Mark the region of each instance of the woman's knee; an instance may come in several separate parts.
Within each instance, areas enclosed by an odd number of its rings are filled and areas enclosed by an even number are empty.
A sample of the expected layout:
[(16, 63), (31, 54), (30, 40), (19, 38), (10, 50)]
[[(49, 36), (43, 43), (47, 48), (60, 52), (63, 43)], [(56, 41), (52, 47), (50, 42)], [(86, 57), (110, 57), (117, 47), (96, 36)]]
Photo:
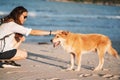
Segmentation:
[(21, 50), (17, 50), (16, 55), (10, 60), (19, 60), (26, 59), (28, 55), (27, 52), (28, 51)]
[(28, 55), (27, 51), (26, 53), (25, 51), (24, 53), (23, 56), (24, 54), (23, 58), (26, 59)]
[(26, 59), (28, 55), (27, 52), (28, 51), (22, 50), (22, 52), (21, 50), (19, 54), (21, 58)]

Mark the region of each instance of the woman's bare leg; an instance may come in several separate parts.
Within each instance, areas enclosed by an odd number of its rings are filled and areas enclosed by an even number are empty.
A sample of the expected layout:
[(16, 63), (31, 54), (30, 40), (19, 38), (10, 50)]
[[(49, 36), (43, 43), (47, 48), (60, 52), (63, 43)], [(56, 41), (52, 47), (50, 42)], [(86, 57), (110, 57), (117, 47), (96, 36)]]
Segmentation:
[(19, 42), (18, 43), (15, 39), (14, 42), (14, 48), (17, 49), (16, 55), (12, 58), (9, 60), (18, 60), (25, 59), (27, 56), (27, 51), (18, 49), (21, 44), (25, 39), (24, 35), (23, 37), (21, 37)]
[(22, 50), (18, 49), (20, 45), (25, 39), (24, 37), (21, 37), (19, 42), (18, 43), (15, 39), (13, 40), (14, 44), (14, 48), (18, 50), (17, 51), (15, 55), (15, 56), (10, 59), (8, 59), (4, 60), (2, 67), (17, 67), (22, 65), (15, 63), (16, 60), (18, 60), (26, 59), (27, 55), (27, 52), (24, 50)]
[(27, 55), (27, 51), (23, 50), (17, 49), (17, 50), (16, 54), (13, 58), (9, 59), (15, 61), (18, 60), (26, 59)]

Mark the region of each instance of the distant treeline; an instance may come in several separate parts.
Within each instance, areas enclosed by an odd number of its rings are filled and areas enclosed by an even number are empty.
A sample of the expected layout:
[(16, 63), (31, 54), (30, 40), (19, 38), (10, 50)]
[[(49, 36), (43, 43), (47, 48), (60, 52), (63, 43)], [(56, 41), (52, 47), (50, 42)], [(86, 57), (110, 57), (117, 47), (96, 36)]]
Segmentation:
[(73, 1), (86, 3), (94, 3), (107, 5), (120, 5), (120, 0), (67, 0), (69, 1)]
[(110, 5), (116, 5), (120, 6), (120, 0), (48, 0), (51, 1), (60, 1), (65, 2), (72, 1), (76, 2), (89, 3), (97, 4)]

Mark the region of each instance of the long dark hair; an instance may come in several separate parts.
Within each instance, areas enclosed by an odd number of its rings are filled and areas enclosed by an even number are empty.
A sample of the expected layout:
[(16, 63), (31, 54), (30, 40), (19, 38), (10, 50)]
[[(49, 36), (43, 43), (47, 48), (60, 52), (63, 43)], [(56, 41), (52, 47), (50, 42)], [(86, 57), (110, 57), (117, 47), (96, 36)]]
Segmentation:
[(28, 12), (27, 9), (22, 6), (19, 6), (15, 8), (10, 12), (10, 14), (1, 19), (1, 23), (6, 23), (12, 21), (13, 21), (18, 24), (22, 25), (20, 22), (19, 18), (22, 14), (24, 12)]
[[(21, 25), (22, 25), (19, 19), (19, 18), (22, 14), (24, 12), (28, 12), (27, 9), (26, 10), (23, 6), (19, 6), (15, 8), (10, 12), (10, 14), (6, 16), (5, 17), (0, 19), (1, 24), (4, 23), (10, 22), (13, 21), (18, 24)], [(23, 35), (18, 33), (15, 33), (15, 38), (17, 42), (19, 42), (21, 37), (23, 37)]]

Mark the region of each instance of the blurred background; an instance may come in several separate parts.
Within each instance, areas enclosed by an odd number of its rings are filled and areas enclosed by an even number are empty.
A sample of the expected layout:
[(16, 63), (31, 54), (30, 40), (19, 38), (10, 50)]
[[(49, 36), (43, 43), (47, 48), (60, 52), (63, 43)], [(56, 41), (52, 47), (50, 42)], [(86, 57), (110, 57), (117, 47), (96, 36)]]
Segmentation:
[[(27, 27), (35, 29), (48, 30), (67, 30), (76, 33), (85, 33), (83, 34), (90, 33), (98, 33), (103, 34), (109, 36), (113, 43), (113, 45), (118, 51), (120, 48), (120, 7), (119, 5), (120, 1), (118, 0), (73, 0), (75, 1), (71, 0), (0, 0), (0, 16), (1, 18), (6, 15), (10, 13), (12, 9), (18, 6), (24, 6), (29, 12), (28, 17), (24, 25), (26, 27)], [(47, 42), (49, 43), (53, 36), (30, 36), (26, 37), (26, 42), (36, 42), (34, 43), (41, 42)]]
[(56, 1), (69, 2), (67, 1), (76, 2), (86, 3), (89, 4), (87, 3), (91, 4), (89, 3), (93, 4), (97, 4), (110, 5), (120, 5), (120, 0), (48, 0), (51, 1)]

